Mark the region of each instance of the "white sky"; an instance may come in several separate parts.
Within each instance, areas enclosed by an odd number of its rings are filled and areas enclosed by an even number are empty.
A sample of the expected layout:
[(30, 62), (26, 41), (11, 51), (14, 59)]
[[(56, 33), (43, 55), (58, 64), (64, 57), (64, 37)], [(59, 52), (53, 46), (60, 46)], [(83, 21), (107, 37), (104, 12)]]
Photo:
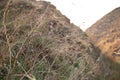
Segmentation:
[(104, 15), (108, 13), (114, 9), (118, 7), (120, 7), (120, 0), (47, 0), (45, 1), (49, 1), (56, 6), (58, 10), (59, 10), (71, 20), (71, 22), (78, 26), (83, 30), (85, 30), (93, 24), (99, 19), (104, 16)]

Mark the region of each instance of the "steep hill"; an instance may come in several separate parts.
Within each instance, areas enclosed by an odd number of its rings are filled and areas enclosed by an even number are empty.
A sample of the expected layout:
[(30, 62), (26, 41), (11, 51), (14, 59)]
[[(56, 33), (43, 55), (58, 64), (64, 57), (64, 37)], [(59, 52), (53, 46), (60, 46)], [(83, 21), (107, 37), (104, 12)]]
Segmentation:
[(120, 44), (119, 46), (120, 40), (120, 7), (118, 8), (117, 8), (103, 17), (103, 18), (98, 21), (88, 29), (87, 30), (86, 32), (91, 39), (103, 52), (107, 56), (113, 60), (119, 62), (120, 62)]
[(48, 2), (42, 1), (37, 2), (33, 0), (11, 0), (9, 3), (8, 0), (4, 0), (0, 3), (5, 3), (1, 5), (0, 6), (0, 79), (3, 80), (105, 80), (115, 80), (116, 76), (118, 76), (118, 72), (112, 69), (110, 64), (107, 59), (104, 55), (100, 55), (100, 50), (91, 43), (88, 38), (86, 34), (80, 29), (76, 26), (74, 24), (70, 23), (70, 20), (60, 13), (60, 11), (56, 9), (56, 7), (52, 5), (52, 4)]

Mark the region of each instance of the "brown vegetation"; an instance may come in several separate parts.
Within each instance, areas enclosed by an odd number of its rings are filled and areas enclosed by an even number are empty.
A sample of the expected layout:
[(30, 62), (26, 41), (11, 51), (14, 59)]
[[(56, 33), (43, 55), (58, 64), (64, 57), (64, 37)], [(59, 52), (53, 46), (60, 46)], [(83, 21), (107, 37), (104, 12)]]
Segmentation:
[(116, 9), (106, 15), (101, 19), (99, 20), (88, 29), (87, 30), (86, 32), (88, 36), (89, 36), (91, 41), (102, 51), (102, 55), (103, 54), (111, 60), (115, 62), (113, 62), (110, 64), (112, 65), (117, 62), (119, 64), (115, 65), (114, 66), (114, 67), (112, 66), (112, 68), (116, 69), (116, 72), (114, 73), (118, 73), (118, 76), (112, 80), (118, 80), (120, 78), (119, 75), (120, 75), (119, 73), (119, 69), (120, 55), (119, 57), (120, 53), (120, 43), (119, 45), (120, 41), (120, 8), (116, 8)]
[[(103, 18), (96, 22), (93, 26), (89, 28), (86, 32), (90, 37), (93, 42), (94, 43), (105, 53), (106, 53), (105, 55), (109, 56), (111, 59), (117, 61), (118, 63), (120, 59), (119, 57), (113, 58), (112, 55), (114, 52), (115, 50), (117, 53), (116, 49), (117, 51), (120, 47), (119, 45), (120, 39), (120, 31), (119, 33), (120, 29), (120, 8), (117, 8), (111, 12), (103, 17)], [(117, 58), (118, 60), (115, 59)]]
[(99, 49), (98, 49), (92, 44), (90, 42), (87, 37), (85, 33), (76, 26), (75, 25), (70, 23), (70, 20), (60, 13), (60, 11), (56, 10), (55, 6), (51, 5), (51, 3), (43, 1), (38, 2), (25, 0), (6, 0), (2, 6), (2, 8), (0, 5), (0, 79), (3, 80), (101, 80), (106, 79), (108, 75), (112, 75), (107, 71), (111, 71), (110, 70), (102, 60), (103, 57), (101, 57)]

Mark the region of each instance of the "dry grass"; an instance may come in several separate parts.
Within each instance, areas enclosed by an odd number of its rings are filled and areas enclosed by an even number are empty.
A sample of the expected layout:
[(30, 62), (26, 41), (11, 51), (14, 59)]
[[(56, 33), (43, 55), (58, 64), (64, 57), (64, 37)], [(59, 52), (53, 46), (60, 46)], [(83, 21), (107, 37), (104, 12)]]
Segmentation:
[[(52, 15), (54, 10), (50, 8), (52, 7), (53, 8), (50, 3), (45, 3), (46, 6), (39, 10), (34, 6), (30, 3), (28, 4), (24, 4), (24, 1), (19, 3), (15, 2), (16, 5), (12, 5), (11, 0), (8, 0), (7, 4), (2, 13), (2, 17), (1, 22), (2, 20), (2, 26), (0, 28), (0, 79), (3, 80), (80, 80), (86, 78), (86, 74), (93, 68), (89, 65), (93, 64), (92, 59), (87, 54), (85, 51), (86, 45), (89, 45), (87, 44), (80, 44), (74, 41), (80, 40), (78, 39), (77, 39), (79, 33), (75, 33), (78, 32), (74, 28), (71, 30), (75, 30), (76, 32), (72, 32), (77, 35), (77, 36), (74, 36), (66, 26), (68, 26), (69, 21), (66, 17), (60, 18), (61, 13), (60, 15), (56, 14), (53, 15), (55, 16), (59, 16), (57, 18), (66, 20), (67, 22), (63, 24), (62, 21), (58, 23), (57, 19), (53, 19), (50, 15)], [(86, 60), (90, 58), (91, 62)], [(81, 49), (81, 53), (77, 52)], [(74, 38), (72, 39), (72, 41), (70, 37)], [(11, 14), (16, 14), (14, 15)], [(83, 56), (80, 55), (85, 55)]]
[[(15, 1), (16, 2), (12, 3), (7, 2), (7, 6), (9, 6), (2, 9), (1, 14), (2, 19), (0, 19), (2, 22), (0, 26), (0, 79), (3, 80), (111, 80), (106, 78), (108, 78), (108, 76), (114, 77), (111, 79), (115, 80), (113, 79), (117, 76), (113, 76), (109, 75), (110, 71), (108, 67), (109, 63), (107, 63), (107, 61), (102, 60), (102, 57), (98, 57), (100, 56), (100, 50), (99, 50), (92, 45), (87, 39), (88, 39), (85, 33), (83, 32), (78, 28), (74, 25), (70, 23), (70, 21), (57, 10), (56, 10), (54, 6), (49, 3), (43, 1), (41, 4), (33, 2), (19, 1), (15, 0)], [(117, 69), (119, 68), (116, 66), (111, 66)], [(104, 43), (106, 41), (104, 41), (100, 43)]]

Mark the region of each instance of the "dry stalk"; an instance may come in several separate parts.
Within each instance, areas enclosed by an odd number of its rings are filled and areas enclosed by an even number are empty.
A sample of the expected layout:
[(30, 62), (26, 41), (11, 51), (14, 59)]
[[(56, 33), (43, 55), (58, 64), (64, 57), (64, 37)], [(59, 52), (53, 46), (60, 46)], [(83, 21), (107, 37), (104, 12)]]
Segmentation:
[[(13, 63), (13, 70), (15, 68), (18, 58), (19, 55), (22, 50), (22, 49), (24, 45), (27, 40), (37, 27), (41, 26), (41, 24), (39, 24), (39, 25), (34, 27), (28, 34), (28, 35), (23, 42), (20, 48), (15, 57), (15, 59)], [(44, 13), (43, 14), (40, 19), (42, 20), (46, 13), (50, 5), (51, 4), (49, 4), (46, 9)]]
[[(33, 64), (27, 72), (24, 72), (26, 73), (22, 76), (20, 80), (23, 80), (24, 77), (29, 74), (30, 71), (34, 68), (38, 58), (41, 53), (37, 55), (33, 63)], [(45, 59), (48, 55), (45, 56), (41, 59), (41, 61)]]
[[(9, 59), (10, 63), (9, 61), (10, 65), (9, 70), (7, 77), (8, 76), (11, 70), (12, 64), (12, 57), (11, 46), (9, 41), (9, 37), (8, 37), (6, 25), (7, 25), (6, 22), (8, 12), (9, 6), (11, 2), (11, 0), (8, 0), (7, 4), (4, 10), (3, 16), (3, 20), (2, 23), (5, 35), (6, 39), (7, 47), (8, 45), (9, 55)], [(7, 79), (7, 78), (6, 77), (6, 79)]]

